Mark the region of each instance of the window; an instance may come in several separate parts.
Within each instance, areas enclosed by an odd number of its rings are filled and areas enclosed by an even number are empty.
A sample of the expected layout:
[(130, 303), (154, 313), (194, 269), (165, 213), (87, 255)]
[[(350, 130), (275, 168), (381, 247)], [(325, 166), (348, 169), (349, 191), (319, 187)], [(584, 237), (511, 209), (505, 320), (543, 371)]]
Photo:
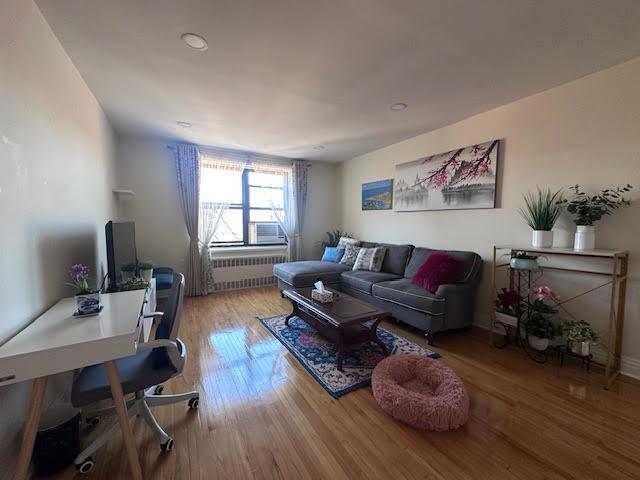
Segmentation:
[(286, 244), (286, 239), (283, 231), (278, 222), (284, 216), (284, 175), (276, 172), (257, 172), (248, 168), (241, 171), (210, 168), (202, 168), (201, 173), (201, 201), (205, 209), (208, 205), (212, 208), (228, 203), (229, 207), (223, 214), (212, 242), (212, 246), (245, 246)]

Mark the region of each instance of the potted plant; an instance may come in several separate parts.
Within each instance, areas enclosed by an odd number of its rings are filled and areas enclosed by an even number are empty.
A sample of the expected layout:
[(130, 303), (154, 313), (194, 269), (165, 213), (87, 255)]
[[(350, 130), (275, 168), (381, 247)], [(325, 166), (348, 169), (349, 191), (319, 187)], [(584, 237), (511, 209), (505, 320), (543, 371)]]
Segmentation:
[(594, 195), (587, 195), (578, 184), (569, 188), (573, 191), (574, 197), (571, 201), (564, 199), (559, 200), (559, 204), (566, 204), (567, 211), (574, 216), (574, 221), (577, 226), (574, 243), (574, 250), (591, 250), (595, 249), (595, 234), (594, 223), (600, 220), (603, 216), (612, 214), (616, 210), (631, 203), (623, 196), (633, 188), (628, 183), (625, 187), (608, 188), (603, 190), (599, 193)]
[(557, 302), (558, 298), (557, 294), (547, 286), (531, 288), (530, 294), (534, 298), (533, 302), (529, 302), (529, 308), (527, 321), (525, 327), (529, 345), (536, 350), (543, 351), (548, 348), (550, 340), (557, 335), (558, 329), (550, 318), (558, 311), (544, 302), (548, 300)]
[(100, 311), (100, 291), (89, 288), (88, 280), (90, 271), (89, 267), (83, 264), (73, 264), (70, 268), (68, 273), (72, 281), (68, 283), (76, 289), (77, 314), (84, 315), (95, 313)]
[(519, 314), (520, 308), (523, 298), (516, 290), (507, 290), (506, 288), (502, 288), (502, 293), (498, 293), (496, 303), (496, 309), (495, 314), (497, 320), (507, 325), (515, 326), (517, 323), (517, 318)]
[(537, 260), (538, 256), (534, 255), (530, 255), (525, 251), (517, 251), (512, 254), (511, 258), (510, 263), (511, 268), (518, 270), (538, 270), (538, 265)]
[(548, 248), (553, 246), (553, 228), (562, 210), (561, 204), (562, 198), (562, 190), (553, 192), (549, 189), (542, 190), (538, 187), (536, 193), (529, 192), (524, 195), (525, 207), (520, 209), (520, 213), (527, 223), (532, 229), (532, 246), (538, 248)]
[(351, 237), (348, 233), (337, 230), (326, 232), (327, 240), (319, 242), (323, 248), (328, 247), (336, 247), (338, 244), (341, 237)]
[(122, 280), (125, 281), (135, 278), (136, 274), (136, 264), (134, 263), (127, 263), (129, 264), (124, 264), (121, 268), (122, 276)]
[(568, 345), (572, 352), (578, 355), (587, 356), (590, 354), (590, 346), (592, 342), (596, 341), (598, 337), (598, 333), (593, 329), (589, 323), (582, 320), (578, 321), (571, 320), (564, 323), (563, 328), (563, 332), (568, 343)]
[(151, 281), (153, 274), (153, 267), (154, 267), (152, 263), (148, 261), (144, 261), (139, 263), (138, 266), (140, 273), (141, 278), (147, 283), (151, 282)]

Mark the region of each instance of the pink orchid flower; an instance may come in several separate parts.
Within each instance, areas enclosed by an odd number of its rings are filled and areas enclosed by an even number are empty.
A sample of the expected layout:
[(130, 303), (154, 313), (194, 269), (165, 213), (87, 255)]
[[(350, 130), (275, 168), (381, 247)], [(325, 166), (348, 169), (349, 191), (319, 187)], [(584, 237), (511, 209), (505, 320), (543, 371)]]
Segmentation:
[(560, 297), (548, 286), (542, 286), (538, 287), (533, 287), (530, 291), (536, 300), (544, 301), (545, 300), (553, 300), (557, 301)]

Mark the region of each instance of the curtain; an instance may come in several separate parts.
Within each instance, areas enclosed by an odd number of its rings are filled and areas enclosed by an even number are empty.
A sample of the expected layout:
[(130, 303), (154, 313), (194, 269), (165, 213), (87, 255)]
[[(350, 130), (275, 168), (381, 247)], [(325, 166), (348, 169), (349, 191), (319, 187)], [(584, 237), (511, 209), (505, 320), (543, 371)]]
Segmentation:
[(308, 173), (310, 166), (306, 161), (294, 160), (292, 164), (292, 180), (296, 205), (295, 216), (296, 214), (296, 230), (297, 240), (296, 245), (297, 251), (296, 256), (297, 260), (302, 260), (304, 256), (302, 236), (302, 232), (304, 227), (306, 216)]
[(213, 268), (211, 267), (210, 248), (210, 244), (218, 228), (223, 214), (229, 206), (228, 204), (218, 204), (214, 205), (202, 202), (200, 204), (199, 236), (201, 267), (201, 273), (200, 290), (199, 294), (206, 295), (212, 292), (214, 280), (213, 275)]
[(199, 154), (198, 149), (195, 145), (179, 144), (173, 148), (177, 178), (178, 187), (183, 215), (188, 234), (190, 239), (185, 277), (185, 294), (191, 296), (198, 295), (201, 291), (201, 261), (198, 236), (199, 238)]

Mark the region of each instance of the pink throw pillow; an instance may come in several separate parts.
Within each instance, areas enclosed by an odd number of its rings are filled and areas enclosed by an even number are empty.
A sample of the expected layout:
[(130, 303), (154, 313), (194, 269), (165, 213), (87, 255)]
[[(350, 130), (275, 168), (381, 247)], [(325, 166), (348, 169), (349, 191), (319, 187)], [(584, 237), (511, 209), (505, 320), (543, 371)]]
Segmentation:
[(430, 254), (424, 263), (420, 266), (415, 274), (412, 278), (412, 283), (427, 290), (432, 293), (435, 293), (441, 284), (446, 284), (455, 283), (462, 272), (464, 266), (463, 262), (442, 251), (437, 251)]

